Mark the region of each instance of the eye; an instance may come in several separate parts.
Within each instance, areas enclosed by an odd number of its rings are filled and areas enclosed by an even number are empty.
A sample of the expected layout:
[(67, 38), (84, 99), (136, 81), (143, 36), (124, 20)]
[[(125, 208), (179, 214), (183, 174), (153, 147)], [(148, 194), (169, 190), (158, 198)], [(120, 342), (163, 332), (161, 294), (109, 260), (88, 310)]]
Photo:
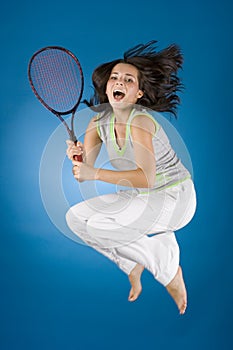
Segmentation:
[(130, 78), (125, 78), (125, 81), (128, 83), (133, 83), (135, 81), (133, 79), (129, 77)]
[(117, 78), (117, 76), (113, 76), (115, 75), (112, 76), (111, 75), (109, 79), (112, 80), (116, 80)]

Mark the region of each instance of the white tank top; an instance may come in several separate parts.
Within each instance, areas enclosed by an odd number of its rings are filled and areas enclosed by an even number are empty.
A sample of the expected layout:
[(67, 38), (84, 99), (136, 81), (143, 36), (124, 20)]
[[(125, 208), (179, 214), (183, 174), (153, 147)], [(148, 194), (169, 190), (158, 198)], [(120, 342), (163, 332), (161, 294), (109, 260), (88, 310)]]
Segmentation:
[(145, 110), (137, 110), (134, 108), (131, 112), (126, 125), (126, 132), (125, 143), (122, 148), (118, 147), (114, 129), (114, 124), (115, 118), (113, 112), (103, 118), (101, 113), (97, 117), (97, 131), (100, 138), (106, 146), (109, 158), (110, 161), (113, 167), (119, 170), (133, 170), (137, 168), (135, 160), (133, 142), (131, 134), (131, 123), (134, 117), (138, 115), (144, 115), (151, 119), (154, 122), (156, 130), (152, 140), (155, 155), (156, 167), (156, 179), (154, 187), (149, 189), (138, 188), (139, 192), (148, 192), (157, 190), (157, 191), (177, 184), (186, 180), (186, 179), (191, 177), (189, 172), (180, 161), (170, 144), (168, 137), (159, 123)]

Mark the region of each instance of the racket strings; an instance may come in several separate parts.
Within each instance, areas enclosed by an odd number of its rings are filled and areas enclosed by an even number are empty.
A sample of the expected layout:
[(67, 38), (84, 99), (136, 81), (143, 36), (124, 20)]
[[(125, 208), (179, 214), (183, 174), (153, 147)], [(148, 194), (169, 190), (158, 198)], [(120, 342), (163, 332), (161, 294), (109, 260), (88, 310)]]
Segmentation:
[(36, 55), (31, 63), (30, 72), (33, 85), (36, 92), (39, 96), (49, 107), (58, 112), (63, 113), (67, 112), (73, 109), (77, 102), (81, 93), (83, 83), (82, 80), (82, 74), (81, 69), (77, 61), (69, 54), (58, 49), (51, 50), (45, 50)]

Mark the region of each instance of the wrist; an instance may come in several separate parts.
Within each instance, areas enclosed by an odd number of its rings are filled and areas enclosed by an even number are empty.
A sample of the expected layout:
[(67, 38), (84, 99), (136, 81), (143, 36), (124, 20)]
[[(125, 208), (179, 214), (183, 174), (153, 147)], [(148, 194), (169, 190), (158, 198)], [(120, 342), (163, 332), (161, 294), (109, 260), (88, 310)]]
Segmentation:
[(95, 168), (95, 173), (94, 180), (100, 180), (100, 175), (101, 169), (99, 168)]

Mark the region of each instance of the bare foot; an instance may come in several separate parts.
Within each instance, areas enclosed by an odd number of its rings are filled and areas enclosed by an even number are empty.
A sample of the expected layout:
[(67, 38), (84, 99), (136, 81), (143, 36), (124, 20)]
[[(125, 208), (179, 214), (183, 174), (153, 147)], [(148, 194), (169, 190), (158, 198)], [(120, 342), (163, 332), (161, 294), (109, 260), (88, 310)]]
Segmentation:
[(187, 294), (185, 285), (184, 281), (181, 267), (179, 265), (178, 271), (175, 277), (174, 278), (166, 287), (167, 290), (172, 297), (176, 303), (180, 312), (180, 314), (184, 314), (187, 306)]
[(132, 287), (129, 294), (128, 301), (132, 302), (136, 300), (139, 296), (140, 295), (142, 290), (141, 279), (141, 275), (144, 269), (144, 266), (137, 264), (131, 272), (129, 276), (129, 280)]

